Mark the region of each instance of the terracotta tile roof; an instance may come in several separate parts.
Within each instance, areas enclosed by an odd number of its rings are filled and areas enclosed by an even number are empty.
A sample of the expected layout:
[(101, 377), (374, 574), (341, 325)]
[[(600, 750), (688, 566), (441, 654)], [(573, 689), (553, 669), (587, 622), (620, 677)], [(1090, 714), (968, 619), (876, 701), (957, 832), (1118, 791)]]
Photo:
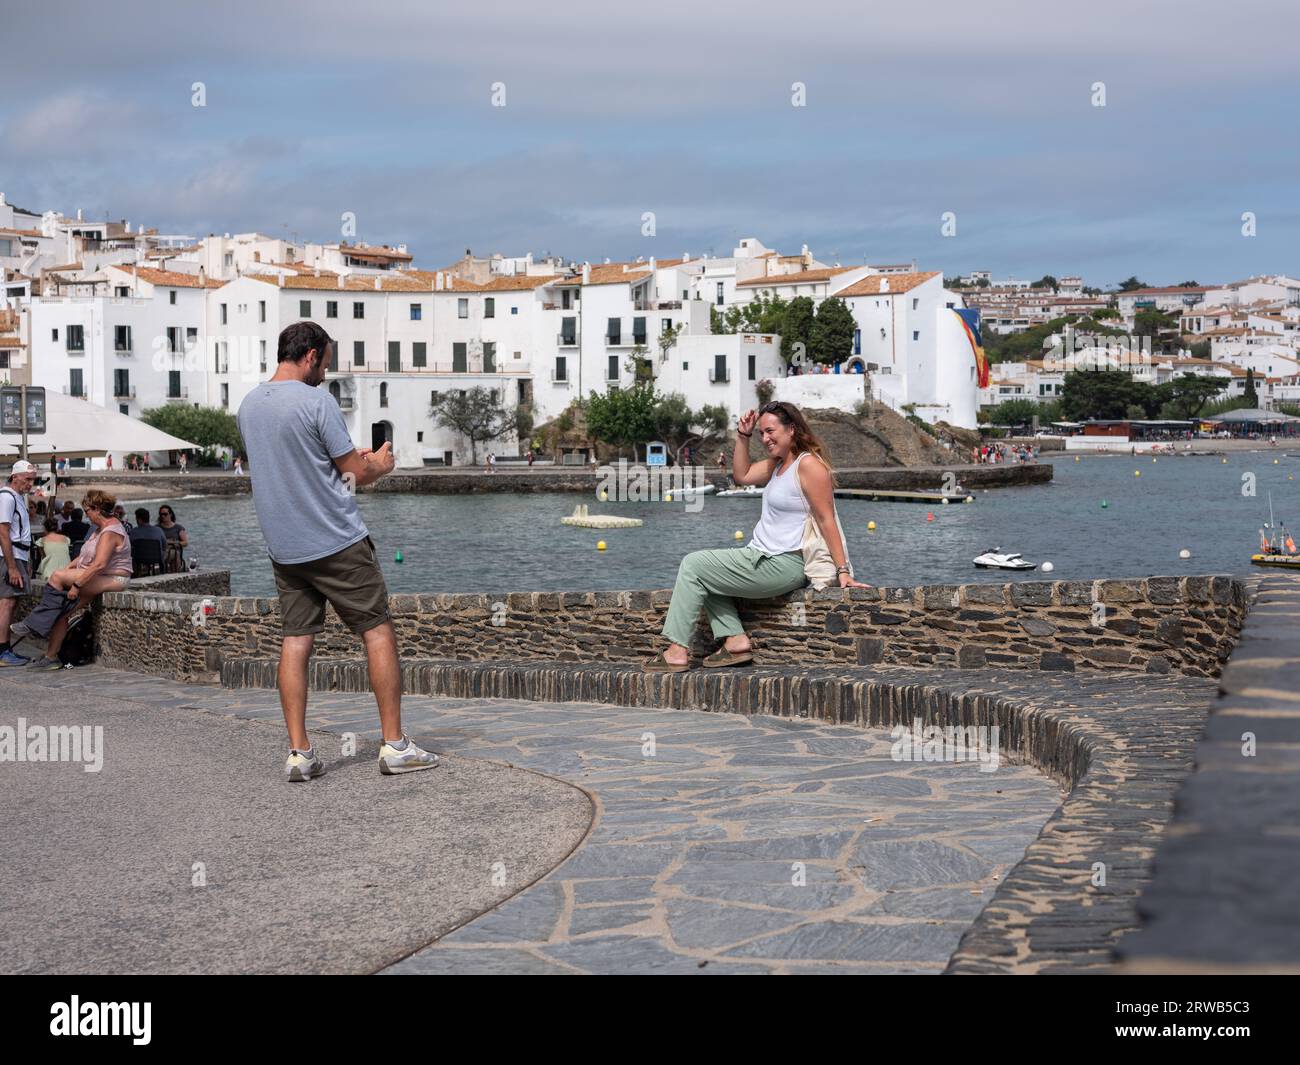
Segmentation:
[[(406, 275), (384, 276), (379, 277), (350, 275), (346, 277), (340, 287), (340, 275), (324, 271), (317, 277), (314, 272), (310, 274), (276, 275), (244, 274), (245, 278), (288, 289), (329, 291), (359, 293), (364, 292), (430, 292), (430, 286)], [(381, 288), (374, 287), (377, 279)], [(283, 286), (279, 283), (283, 275)]]
[(1131, 290), (1116, 293), (1117, 297), (1153, 295), (1203, 293), (1214, 286), (1193, 286), (1189, 287), (1179, 286), (1168, 286), (1166, 287), (1155, 287)]
[(836, 297), (879, 295), (889, 295), (907, 292), (935, 277), (942, 276), (938, 271), (898, 274), (870, 275), (835, 293)]
[[(581, 270), (569, 277), (549, 278), (549, 283), (560, 285), (584, 285), (592, 286), (634, 282), (650, 277), (648, 263), (609, 263), (590, 266), (590, 279), (584, 282)], [(630, 268), (625, 272), (624, 266)]]
[(412, 257), (409, 253), (385, 246), (368, 246), (364, 247), (340, 243), (339, 247), (340, 253), (357, 258), (368, 258), (386, 261), (411, 261)]
[(39, 238), (44, 235), (38, 230), (28, 230), (0, 227), (0, 235), (7, 235), (34, 238)]
[(180, 288), (219, 288), (224, 286), (225, 282), (217, 279), (202, 279), (197, 275), (129, 264), (107, 264), (107, 268), (134, 275), (140, 280), (152, 285)]
[(57, 273), (78, 271), (83, 269), (83, 264), (79, 262), (75, 262), (64, 265), (46, 268), (43, 272), (48, 273)]
[[(444, 291), (485, 292), (508, 291), (527, 291), (555, 281), (557, 275), (523, 275), (501, 276), (483, 284), (478, 284), (459, 278), (455, 278), (444, 272)], [(431, 289), (436, 275), (435, 271), (410, 270), (402, 272), (401, 276), (414, 278), (421, 282), (424, 289)]]
[[(736, 287), (761, 288), (824, 282), (841, 273), (863, 268), (859, 266), (842, 266), (823, 269), (799, 271), (787, 274), (779, 274), (738, 282)], [(903, 275), (890, 275), (896, 277)]]

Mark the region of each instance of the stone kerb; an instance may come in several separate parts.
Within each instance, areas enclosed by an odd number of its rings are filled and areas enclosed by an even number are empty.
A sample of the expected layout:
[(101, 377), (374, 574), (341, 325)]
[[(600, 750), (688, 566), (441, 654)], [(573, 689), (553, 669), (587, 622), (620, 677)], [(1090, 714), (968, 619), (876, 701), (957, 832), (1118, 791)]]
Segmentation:
[[(1239, 633), (1248, 596), (1247, 583), (1223, 575), (1119, 580), (1035, 582), (810, 591), (744, 605), (741, 614), (763, 660), (846, 666), (897, 665), (967, 669), (1106, 670), (1217, 676)], [(671, 592), (661, 591), (515, 592), (390, 596), (390, 606), (403, 658), (614, 663), (639, 662), (662, 639), (659, 632)], [(275, 658), (281, 641), (277, 600), (216, 594), (207, 583), (200, 587), (139, 588), (106, 596), (99, 617), (100, 656), (104, 664), (183, 679), (213, 679), (225, 658)], [(321, 658), (358, 658), (361, 644), (330, 611), (316, 649)], [(705, 654), (714, 644), (702, 618), (696, 629), (693, 650)]]

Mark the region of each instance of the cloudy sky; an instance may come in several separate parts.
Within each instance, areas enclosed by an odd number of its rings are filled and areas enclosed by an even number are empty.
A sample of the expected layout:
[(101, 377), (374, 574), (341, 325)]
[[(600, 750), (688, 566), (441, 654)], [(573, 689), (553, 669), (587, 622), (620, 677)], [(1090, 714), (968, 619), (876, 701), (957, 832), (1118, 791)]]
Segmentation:
[[(443, 266), (464, 252), (555, 253), (574, 260), (728, 252), (745, 235), (792, 253), (805, 243), (825, 261), (910, 262), (950, 274), (981, 268), (1025, 278), (1077, 272), (1102, 287), (1135, 273), (1152, 284), (1223, 281), (1262, 272), (1300, 273), (1298, 7), (1273, 0), (1118, 2), (782, 2), (650, 4), (477, 2), (472, 4), (236, 1), (197, 5), (50, 1), (5, 7), (0, 75), (0, 191), (20, 206), (141, 222), (169, 233), (256, 231), (316, 240), (338, 239), (343, 212), (355, 212), (359, 240), (408, 244), (421, 267)], [(1257, 236), (1242, 236), (1242, 213), (1254, 212)], [(193, 83), (203, 82), (207, 106), (193, 107)], [(956, 235), (940, 234), (945, 211), (955, 214)], [(806, 86), (806, 106), (792, 106), (795, 82)], [(654, 212), (655, 236), (642, 235), (644, 213)], [(493, 106), (494, 86), (504, 86), (504, 106)]]

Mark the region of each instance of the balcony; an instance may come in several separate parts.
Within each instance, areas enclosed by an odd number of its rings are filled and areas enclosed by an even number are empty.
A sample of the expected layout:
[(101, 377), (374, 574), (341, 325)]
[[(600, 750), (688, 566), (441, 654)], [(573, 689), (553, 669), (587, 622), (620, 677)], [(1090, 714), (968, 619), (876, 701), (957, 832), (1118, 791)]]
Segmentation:
[(188, 387), (181, 387), (177, 390), (168, 392), (167, 396), (165, 397), (168, 402), (181, 402), (188, 399)]
[(566, 387), (570, 384), (570, 379), (566, 371), (562, 373), (552, 369), (550, 376), (551, 383), (560, 386)]
[(336, 397), (340, 409), (346, 411), (351, 411), (354, 407), (354, 398), (351, 396), (342, 396)]
[(638, 300), (633, 303), (635, 311), (680, 310), (682, 306), (682, 301), (678, 300)]
[(730, 379), (729, 370), (725, 369), (719, 371), (716, 369), (710, 371), (708, 376), (710, 383), (729, 383)]
[(562, 347), (575, 347), (579, 346), (580, 340), (580, 334), (577, 332), (570, 334), (563, 333), (557, 334), (557, 346)]
[(127, 385), (114, 385), (114, 399), (132, 399), (136, 398), (136, 390), (135, 386)]
[(132, 347), (128, 345), (127, 347), (119, 347), (115, 346), (114, 350), (116, 355), (127, 357), (133, 356), (134, 352)]
[(623, 338), (621, 333), (617, 334), (605, 334), (605, 343), (607, 347), (618, 347), (627, 346)]
[(634, 333), (632, 338), (633, 346), (645, 346), (647, 339), (647, 334), (643, 332), (644, 333)]
[(72, 386), (65, 384), (62, 388), (62, 394), (78, 398), (86, 399), (87, 397), (84, 387), (79, 388), (74, 390)]

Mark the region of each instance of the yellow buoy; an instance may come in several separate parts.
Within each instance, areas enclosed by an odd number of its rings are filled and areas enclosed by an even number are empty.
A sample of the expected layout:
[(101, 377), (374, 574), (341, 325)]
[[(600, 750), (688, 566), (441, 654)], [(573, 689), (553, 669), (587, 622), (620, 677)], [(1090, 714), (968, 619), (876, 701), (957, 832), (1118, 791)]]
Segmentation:
[(1080, 461), (1080, 457), (1076, 456), (1074, 459), (1074, 460), (1076, 463)]
[(1158, 461), (1156, 457), (1153, 457), (1152, 460), (1153, 464), (1154, 463)]
[(876, 531), (876, 523), (873, 521), (869, 521), (867, 525), (868, 531)]
[(608, 501), (608, 492), (603, 490), (602, 491), (599, 497), (601, 501)]
[(1228, 461), (1226, 457), (1221, 460), (1223, 464), (1227, 464)]
[(602, 541), (598, 541), (596, 546), (598, 551), (606, 551), (607, 546), (605, 541), (601, 540)]
[(672, 502), (672, 493), (667, 493), (664, 497), (664, 502)]
[(1142, 475), (1141, 474), (1140, 470), (1135, 470), (1134, 473), (1135, 477), (1139, 477)]
[(744, 540), (744, 533), (738, 529), (734, 534), (734, 539), (739, 540)]

